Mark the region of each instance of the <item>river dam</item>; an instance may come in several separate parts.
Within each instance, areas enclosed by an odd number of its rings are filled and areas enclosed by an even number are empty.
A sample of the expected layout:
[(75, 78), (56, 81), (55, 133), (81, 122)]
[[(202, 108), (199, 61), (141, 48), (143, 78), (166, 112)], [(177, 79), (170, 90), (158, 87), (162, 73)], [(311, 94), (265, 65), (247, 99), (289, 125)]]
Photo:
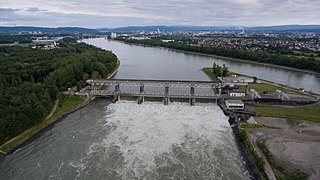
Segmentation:
[[(227, 118), (215, 103), (199, 103), (191, 107), (189, 103), (174, 102), (165, 106), (160, 102), (146, 102), (139, 104), (133, 101), (120, 100), (116, 103), (103, 99), (98, 99), (87, 106), (69, 115), (62, 121), (31, 143), (19, 149), (13, 154), (0, 161), (0, 179), (166, 179), (170, 178), (181, 179), (250, 179), (249, 175), (246, 169), (245, 164), (236, 145), (235, 140)], [(87, 39), (85, 42), (113, 51), (121, 61), (121, 66), (114, 78), (123, 79), (129, 78), (134, 79), (201, 80), (209, 80), (200, 70), (205, 66), (210, 67), (214, 62), (226, 64), (230, 69), (240, 73), (249, 72), (248, 74), (268, 79), (262, 76), (267, 74), (271, 81), (279, 79), (277, 82), (294, 86), (312, 86), (313, 90), (320, 86), (320, 78), (316, 75), (288, 70), (278, 69), (261, 65), (252, 65), (241, 62), (229, 61), (185, 53), (180, 53), (166, 49), (135, 46), (102, 39)]]

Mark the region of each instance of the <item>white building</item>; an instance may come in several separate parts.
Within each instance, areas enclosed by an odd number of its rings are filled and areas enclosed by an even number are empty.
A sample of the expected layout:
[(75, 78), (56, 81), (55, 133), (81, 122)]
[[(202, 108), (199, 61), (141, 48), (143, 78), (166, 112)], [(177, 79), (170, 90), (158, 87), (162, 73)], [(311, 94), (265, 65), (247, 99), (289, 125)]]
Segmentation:
[(244, 97), (247, 95), (243, 92), (230, 92), (228, 93), (230, 97)]
[(168, 43), (169, 42), (174, 42), (174, 40), (162, 40), (162, 42)]
[(117, 37), (117, 34), (113, 32), (111, 34), (111, 38), (113, 39)]
[(228, 110), (229, 109), (244, 109), (244, 103), (240, 100), (227, 100), (226, 99), (225, 104)]

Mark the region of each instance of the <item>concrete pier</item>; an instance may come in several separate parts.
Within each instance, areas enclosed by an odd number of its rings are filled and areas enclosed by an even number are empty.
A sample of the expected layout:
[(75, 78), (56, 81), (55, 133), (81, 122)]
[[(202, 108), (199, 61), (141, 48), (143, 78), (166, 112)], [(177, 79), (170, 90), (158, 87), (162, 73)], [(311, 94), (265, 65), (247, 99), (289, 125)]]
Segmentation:
[(221, 96), (221, 84), (218, 84), (217, 87), (217, 95), (220, 96)]
[(113, 103), (118, 102), (116, 101), (120, 100), (120, 92), (121, 94), (120, 89), (120, 84), (116, 84), (115, 87), (115, 93), (112, 100)]
[(195, 105), (195, 90), (194, 86), (191, 86), (190, 91), (190, 96), (191, 96), (189, 101), (190, 101), (191, 106)]
[(141, 85), (140, 88), (140, 96), (138, 98), (138, 104), (142, 104), (145, 100), (144, 95), (144, 85)]
[(165, 94), (164, 101), (164, 105), (168, 105), (170, 100), (169, 97), (169, 86), (165, 86), (165, 92), (164, 96)]

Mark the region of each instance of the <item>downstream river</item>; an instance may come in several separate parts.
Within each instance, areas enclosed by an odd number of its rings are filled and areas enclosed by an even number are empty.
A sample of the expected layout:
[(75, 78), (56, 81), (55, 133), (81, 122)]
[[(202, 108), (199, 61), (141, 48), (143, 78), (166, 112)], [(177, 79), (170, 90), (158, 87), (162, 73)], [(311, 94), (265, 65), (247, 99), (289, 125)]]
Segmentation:
[[(140, 105), (133, 101), (120, 101), (114, 104), (104, 99), (99, 99), (70, 115), (30, 144), (18, 150), (13, 154), (0, 161), (0, 179), (170, 179), (250, 179), (245, 167), (226, 117), (216, 104), (210, 103), (197, 104), (196, 106), (191, 106), (187, 103), (174, 102), (166, 106), (159, 102), (146, 102)], [(200, 70), (203, 66), (211, 66), (213, 62), (220, 64), (226, 64), (232, 71), (254, 75), (261, 78), (297, 87), (309, 87), (313, 90), (319, 92), (320, 77), (316, 75), (259, 65), (176, 52), (168, 49), (136, 46), (103, 39), (88, 39), (84, 42), (106, 49), (112, 50), (121, 60), (121, 66), (114, 78), (151, 79), (184, 80), (209, 80)]]

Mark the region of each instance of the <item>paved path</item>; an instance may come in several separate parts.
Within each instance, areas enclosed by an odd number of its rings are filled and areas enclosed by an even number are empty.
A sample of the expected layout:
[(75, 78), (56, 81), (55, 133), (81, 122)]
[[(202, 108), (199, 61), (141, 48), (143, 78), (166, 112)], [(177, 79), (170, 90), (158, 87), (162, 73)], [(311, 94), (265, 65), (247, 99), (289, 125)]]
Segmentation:
[(59, 103), (59, 99), (58, 98), (55, 102), (55, 104), (50, 113), (45, 119), (47, 120), (48, 119), (54, 114), (57, 108)]
[[(32, 127), (22, 133), (17, 136), (16, 136), (3, 144), (0, 147), (0, 153), (6, 154), (5, 152), (1, 150), (3, 146), (4, 146), (12, 142), (12, 141), (16, 141), (15, 140), (20, 138), (24, 136), (33, 129), (33, 125)], [(59, 103), (59, 102), (58, 98), (55, 102), (55, 104), (51, 111), (51, 113), (45, 118), (46, 120), (50, 118), (54, 113), (55, 112), (57, 107)]]

